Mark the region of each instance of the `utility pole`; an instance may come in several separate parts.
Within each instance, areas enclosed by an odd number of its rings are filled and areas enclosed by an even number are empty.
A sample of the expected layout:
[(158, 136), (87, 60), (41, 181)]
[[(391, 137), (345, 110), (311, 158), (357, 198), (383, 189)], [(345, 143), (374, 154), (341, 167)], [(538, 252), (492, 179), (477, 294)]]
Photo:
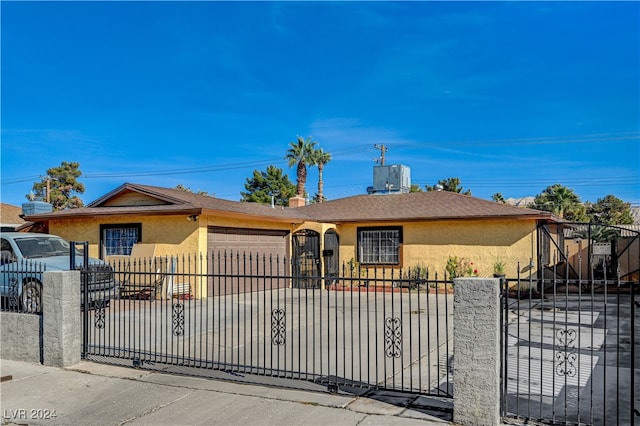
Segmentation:
[(376, 162), (381, 162), (379, 163), (383, 166), (385, 162), (385, 152), (389, 149), (383, 144), (380, 145), (375, 143), (374, 148), (379, 150), (381, 151), (381, 155), (379, 159), (376, 159)]
[(48, 175), (46, 178), (46, 202), (49, 203), (50, 203), (50, 178)]

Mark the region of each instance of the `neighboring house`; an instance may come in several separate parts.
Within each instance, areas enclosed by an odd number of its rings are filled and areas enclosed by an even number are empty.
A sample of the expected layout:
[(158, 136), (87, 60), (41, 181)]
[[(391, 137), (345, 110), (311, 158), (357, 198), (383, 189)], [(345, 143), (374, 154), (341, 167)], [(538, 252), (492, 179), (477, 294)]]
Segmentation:
[(22, 231), (28, 229), (31, 223), (26, 221), (21, 217), (22, 213), (22, 208), (17, 206), (9, 205), (11, 204), (0, 203), (0, 226), (1, 230), (5, 232)]
[[(562, 231), (553, 235), (552, 246), (561, 246), (567, 253), (567, 259), (568, 265), (562, 264), (559, 268), (568, 267), (571, 278), (589, 278), (592, 274), (595, 279), (615, 280), (619, 277), (623, 281), (637, 281), (640, 277), (640, 225), (635, 224), (623, 225), (574, 224), (569, 227), (557, 226)], [(553, 268), (554, 260), (549, 258), (549, 263)], [(592, 244), (586, 243), (590, 237)], [(560, 272), (565, 275), (565, 270)]]
[(640, 225), (640, 207), (632, 207), (631, 210), (631, 215), (634, 221), (633, 223), (636, 225)]
[(433, 192), (362, 195), (299, 207), (275, 207), (261, 204), (224, 200), (174, 189), (126, 183), (85, 207), (29, 216), (28, 220), (47, 223), (49, 232), (74, 241), (88, 241), (91, 256), (109, 260), (112, 256), (129, 256), (135, 243), (155, 244), (155, 256), (182, 254), (212, 253), (222, 250), (257, 253), (290, 258), (318, 268), (326, 276), (336, 275), (343, 264), (357, 263), (373, 275), (374, 269), (382, 266), (397, 271), (420, 265), (442, 274), (449, 256), (463, 257), (473, 263), (481, 276), (491, 276), (493, 263), (499, 258), (507, 263), (507, 274), (515, 274), (518, 261), (527, 266), (537, 255), (537, 228), (541, 223), (554, 222), (555, 218), (549, 213), (497, 203), (451, 192)]

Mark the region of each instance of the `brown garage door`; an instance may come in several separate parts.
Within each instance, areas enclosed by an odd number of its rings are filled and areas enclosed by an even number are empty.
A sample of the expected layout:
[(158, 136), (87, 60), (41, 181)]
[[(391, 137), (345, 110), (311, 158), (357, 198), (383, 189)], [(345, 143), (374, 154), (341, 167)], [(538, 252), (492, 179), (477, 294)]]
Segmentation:
[[(288, 275), (287, 263), (287, 231), (237, 228), (210, 227), (208, 235), (209, 273), (215, 275), (214, 281), (209, 283), (209, 296), (224, 294), (262, 290), (266, 287), (277, 288), (287, 284), (282, 280), (268, 280), (253, 278), (257, 276), (262, 277), (266, 275)], [(262, 261), (266, 256), (266, 264)]]

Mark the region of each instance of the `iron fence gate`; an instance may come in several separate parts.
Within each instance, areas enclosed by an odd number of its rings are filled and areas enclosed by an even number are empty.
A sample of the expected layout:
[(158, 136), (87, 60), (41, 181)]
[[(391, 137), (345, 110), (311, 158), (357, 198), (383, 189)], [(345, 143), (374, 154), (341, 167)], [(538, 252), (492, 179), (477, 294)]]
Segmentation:
[[(637, 232), (624, 232), (623, 228), (586, 224), (561, 224), (541, 228), (539, 235), (539, 268), (532, 274), (503, 281), (502, 410), (504, 419), (516, 419), (521, 422), (537, 422), (555, 424), (633, 425), (640, 423), (639, 354), (638, 309), (640, 302), (639, 263), (639, 238)], [(533, 271), (534, 261), (526, 266), (518, 265), (518, 271)]]
[[(222, 252), (209, 255), (181, 258), (167, 257), (112, 264), (121, 285), (109, 304), (83, 310), (83, 358), (150, 368), (180, 367), (198, 375), (217, 372), (227, 373), (233, 378), (264, 377), (301, 380), (326, 386), (331, 390), (342, 388), (380, 389), (450, 397), (449, 370), (451, 356), (453, 300), (450, 283), (402, 272), (385, 271), (371, 276), (358, 269), (343, 267), (339, 276), (329, 282), (318, 276), (297, 277), (289, 272), (298, 270), (289, 260)], [(318, 285), (300, 286), (299, 282), (310, 280)]]

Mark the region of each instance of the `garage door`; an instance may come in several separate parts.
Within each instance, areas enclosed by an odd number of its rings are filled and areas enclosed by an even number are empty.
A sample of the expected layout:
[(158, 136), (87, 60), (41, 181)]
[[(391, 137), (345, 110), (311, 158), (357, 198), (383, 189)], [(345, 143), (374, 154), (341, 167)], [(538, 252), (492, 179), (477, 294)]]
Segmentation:
[[(274, 271), (274, 275), (287, 275), (288, 271), (283, 270), (288, 252), (287, 247), (287, 231), (237, 228), (210, 227), (208, 234), (208, 251), (213, 260), (209, 266), (209, 273), (216, 275), (244, 275), (242, 279), (230, 277), (215, 280), (209, 286), (209, 295), (228, 294), (234, 292), (242, 292), (262, 290), (265, 286), (264, 281), (246, 278), (247, 275), (256, 276), (265, 276), (263, 256), (266, 256), (267, 262), (266, 267), (268, 271)], [(277, 287), (284, 286), (286, 283), (274, 282), (267, 285)], [(269, 264), (270, 258), (273, 262), (272, 268)], [(252, 262), (248, 262), (251, 254)]]

